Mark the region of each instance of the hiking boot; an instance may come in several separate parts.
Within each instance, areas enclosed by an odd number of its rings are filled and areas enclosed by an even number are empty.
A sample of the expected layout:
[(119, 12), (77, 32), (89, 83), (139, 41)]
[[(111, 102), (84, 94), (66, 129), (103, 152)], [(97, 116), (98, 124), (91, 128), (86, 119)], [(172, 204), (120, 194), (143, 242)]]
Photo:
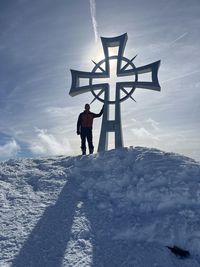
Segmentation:
[(93, 154), (94, 150), (94, 148), (90, 148), (92, 149), (89, 149), (89, 153), (92, 154)]

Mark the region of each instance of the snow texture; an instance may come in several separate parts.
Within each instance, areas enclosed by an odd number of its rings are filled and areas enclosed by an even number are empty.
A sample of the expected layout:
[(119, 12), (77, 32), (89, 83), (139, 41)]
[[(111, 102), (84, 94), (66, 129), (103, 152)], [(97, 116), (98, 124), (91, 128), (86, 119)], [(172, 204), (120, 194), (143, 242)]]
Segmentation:
[[(34, 159), (17, 159), (0, 163), (0, 267), (57, 267), (61, 266), (74, 267), (84, 267), (88, 266), (101, 267), (200, 267), (200, 164), (192, 159), (172, 153), (167, 153), (154, 149), (138, 147), (129, 149), (125, 148), (88, 156), (68, 157), (61, 156), (57, 157)], [(191, 257), (184, 259), (178, 258), (165, 247), (174, 245), (190, 251)]]

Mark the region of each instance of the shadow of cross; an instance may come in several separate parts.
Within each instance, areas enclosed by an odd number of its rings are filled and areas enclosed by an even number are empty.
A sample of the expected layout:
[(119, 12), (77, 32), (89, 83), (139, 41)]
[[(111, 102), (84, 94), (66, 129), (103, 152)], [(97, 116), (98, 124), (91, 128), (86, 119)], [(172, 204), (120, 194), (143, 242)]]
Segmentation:
[(55, 204), (55, 205), (48, 206), (23, 245), (19, 253), (14, 260), (11, 267), (58, 267), (62, 266), (63, 259), (67, 245), (70, 239), (72, 226), (76, 207), (79, 198), (78, 191), (78, 184), (74, 178), (70, 176), (68, 180), (62, 189), (60, 194)]
[[(71, 88), (69, 94), (74, 96), (91, 91), (94, 97), (92, 102), (96, 99), (104, 103), (104, 110), (99, 143), (98, 148), (98, 152), (107, 150), (108, 146), (108, 132), (114, 132), (115, 136), (115, 148), (123, 147), (123, 143), (121, 119), (121, 110), (120, 103), (130, 97), (133, 101), (132, 95), (136, 88), (140, 88), (160, 91), (160, 87), (158, 79), (158, 70), (160, 65), (160, 61), (155, 62), (141, 67), (136, 67), (133, 63), (134, 57), (130, 60), (124, 57), (124, 50), (128, 37), (127, 33), (120, 36), (109, 38), (101, 37), (102, 44), (105, 58), (98, 63), (92, 62), (96, 65), (91, 72), (87, 72), (74, 70), (71, 70), (72, 80)], [(110, 78), (111, 71), (110, 70), (110, 61), (117, 60), (117, 64), (116, 77), (127, 77), (127, 80), (116, 82), (115, 93), (114, 101), (110, 99), (110, 80), (105, 82), (105, 78)], [(139, 81), (138, 77), (141, 74), (148, 73), (150, 72), (151, 74), (152, 81)], [(109, 119), (109, 105), (115, 105), (115, 118), (112, 120)], [(109, 48), (118, 46), (118, 55), (113, 56), (109, 56)], [(89, 81), (88, 85), (80, 86), (80, 79), (88, 79)], [(99, 83), (94, 83), (94, 79), (98, 79)], [(133, 78), (128, 80), (127, 76), (131, 76)], [(120, 95), (122, 91), (126, 95), (124, 96)], [(100, 98), (103, 93), (104, 97)]]

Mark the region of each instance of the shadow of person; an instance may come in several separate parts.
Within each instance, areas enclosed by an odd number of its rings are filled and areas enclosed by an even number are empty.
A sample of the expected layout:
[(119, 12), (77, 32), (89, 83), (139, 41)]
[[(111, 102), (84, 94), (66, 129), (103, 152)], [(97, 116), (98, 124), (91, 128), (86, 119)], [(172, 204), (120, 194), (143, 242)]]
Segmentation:
[(21, 250), (12, 263), (12, 267), (20, 267), (24, 266), (31, 267), (55, 267), (62, 266), (62, 262), (68, 242), (70, 238), (71, 229), (73, 221), (75, 210), (78, 200), (77, 187), (77, 183), (71, 176), (64, 186), (59, 196), (55, 205), (48, 207), (25, 242)]

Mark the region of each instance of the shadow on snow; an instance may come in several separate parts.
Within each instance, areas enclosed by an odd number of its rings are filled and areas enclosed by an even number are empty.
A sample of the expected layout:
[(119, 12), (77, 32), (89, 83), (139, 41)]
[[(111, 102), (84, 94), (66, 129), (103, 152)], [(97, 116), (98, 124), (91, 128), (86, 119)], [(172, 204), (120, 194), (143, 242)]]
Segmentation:
[[(93, 255), (92, 266), (96, 267), (105, 266), (122, 266), (129, 259), (130, 261), (130, 254), (128, 254), (133, 246), (132, 241), (123, 241), (113, 240), (112, 231), (113, 225), (117, 225), (118, 223), (114, 217), (104, 211), (104, 213), (98, 209), (95, 204), (86, 198), (84, 199), (79, 196), (79, 187), (75, 178), (74, 180), (71, 176), (63, 188), (59, 196), (55, 205), (48, 207), (25, 242), (21, 250), (14, 260), (13, 259), (12, 267), (21, 267), (25, 266), (34, 267), (57, 267), (62, 266), (62, 264), (68, 241), (70, 240), (71, 230), (77, 204), (80, 200), (84, 203), (84, 212), (89, 221), (90, 220), (93, 251)], [(119, 219), (119, 223), (123, 221), (126, 222), (122, 219)]]
[(24, 244), (20, 252), (14, 260), (12, 266), (13, 267), (32, 266), (43, 267), (47, 266), (51, 267), (56, 267), (61, 266), (66, 247), (68, 242), (70, 238), (71, 229), (73, 221), (74, 214), (77, 202), (77, 194), (75, 194), (77, 187), (75, 181), (71, 179), (66, 183), (61, 192), (57, 200), (56, 204), (47, 208), (30, 235)]

